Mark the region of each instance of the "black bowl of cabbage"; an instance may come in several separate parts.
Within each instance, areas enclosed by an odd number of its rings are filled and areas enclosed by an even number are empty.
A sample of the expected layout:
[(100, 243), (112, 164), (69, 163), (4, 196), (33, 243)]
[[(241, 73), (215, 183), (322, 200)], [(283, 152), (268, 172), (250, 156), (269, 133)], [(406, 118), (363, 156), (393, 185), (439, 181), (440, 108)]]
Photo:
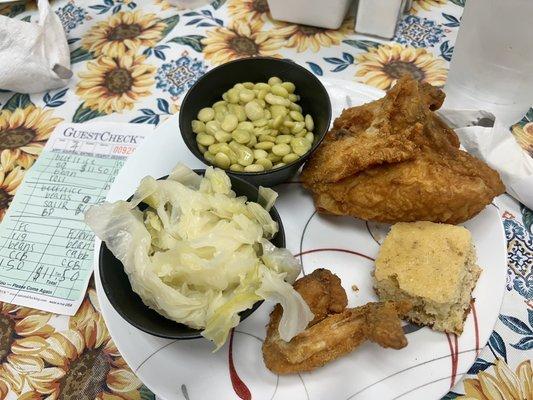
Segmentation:
[[(99, 255), (99, 271), (103, 289), (111, 304), (121, 317), (135, 327), (149, 334), (160, 337), (180, 340), (201, 338), (201, 331), (168, 319), (144, 304), (140, 296), (132, 290), (130, 282), (122, 264), (108, 248), (104, 242), (102, 242)], [(228, 175), (231, 181), (232, 188), (238, 196), (246, 196), (248, 200), (257, 201), (259, 192), (257, 187), (244, 180), (232, 175)], [(277, 247), (281, 248), (285, 247), (285, 236), (281, 218), (273, 206), (270, 211), (271, 218), (278, 223), (279, 229), (275, 236), (270, 241)], [(255, 303), (252, 308), (243, 311), (239, 314), (241, 322), (252, 314), (263, 302), (262, 300)], [(195, 169), (196, 174), (204, 175), (205, 169)], [(141, 211), (147, 208), (146, 204), (142, 203), (138, 205)], [(166, 175), (158, 179), (167, 179)]]

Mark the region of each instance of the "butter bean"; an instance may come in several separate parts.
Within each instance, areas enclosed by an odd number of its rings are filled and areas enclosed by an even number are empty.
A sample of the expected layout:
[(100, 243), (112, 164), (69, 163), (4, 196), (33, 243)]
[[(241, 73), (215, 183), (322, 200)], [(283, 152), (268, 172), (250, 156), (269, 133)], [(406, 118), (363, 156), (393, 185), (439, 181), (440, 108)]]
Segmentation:
[(265, 91), (269, 92), (271, 87), (270, 86), (269, 84), (263, 82), (259, 82), (254, 85), (254, 89), (257, 90), (267, 90)]
[(227, 91), (227, 101), (231, 103), (236, 104), (239, 102), (239, 91), (233, 88)]
[(267, 159), (271, 161), (273, 163), (281, 162), (282, 158), (281, 156), (278, 156), (272, 153), (269, 153), (267, 157)]
[(244, 167), (239, 164), (235, 163), (231, 165), (229, 169), (232, 171), (237, 172), (242, 172), (244, 171)]
[(213, 136), (203, 133), (201, 133), (196, 136), (196, 138), (197, 142), (202, 145), (204, 146), (208, 146), (215, 143), (215, 139)]
[(200, 133), (205, 132), (205, 123), (201, 121), (197, 120), (193, 120), (191, 123), (191, 127), (193, 132), (197, 134)]
[(224, 131), (217, 131), (214, 136), (217, 141), (221, 143), (226, 143), (232, 140), (232, 135), (229, 133)]
[(268, 126), (268, 120), (263, 118), (256, 120), (253, 122), (254, 126), (259, 127), (264, 127)]
[(299, 122), (303, 122), (304, 121), (304, 117), (303, 116), (300, 112), (294, 111), (290, 111), (289, 114), (291, 118), (295, 121)]
[(253, 163), (254, 159), (252, 150), (246, 147), (241, 145), (240, 147), (240, 151), (236, 152), (238, 157), (237, 162), (241, 165), (245, 167)]
[(289, 107), (292, 103), (288, 99), (278, 96), (275, 95), (271, 93), (267, 93), (264, 99), (268, 104), (275, 105), (281, 105), (287, 107)]
[(236, 129), (237, 126), (239, 122), (237, 117), (233, 114), (229, 114), (224, 117), (223, 123), (222, 121), (221, 126), (221, 127), (224, 131), (229, 132), (231, 132)]
[(215, 156), (211, 153), (208, 151), (206, 151), (203, 155), (203, 156), (209, 163), (214, 164), (215, 159), (214, 158)]
[(305, 136), (305, 139), (311, 144), (313, 143), (314, 139), (314, 134), (312, 132), (308, 132)]
[(271, 105), (270, 108), (271, 115), (274, 119), (275, 118), (279, 116), (285, 117), (288, 113), (289, 110), (284, 106), (280, 105)]
[(311, 115), (307, 114), (305, 117), (305, 125), (307, 130), (309, 131), (313, 131), (314, 129), (314, 123), (313, 119)]
[(197, 143), (198, 147), (198, 148), (202, 154), (206, 152), (207, 150), (206, 146), (204, 146), (200, 144)]
[(302, 112), (302, 108), (297, 104), (293, 102), (289, 102), (291, 103), (287, 106), (293, 111), (297, 111), (301, 113)]
[(216, 164), (219, 168), (226, 169), (230, 166), (231, 162), (229, 157), (225, 154), (221, 152), (220, 152), (215, 155), (214, 160), (215, 166)]
[(272, 76), (274, 77), (269, 78), (268, 80), (268, 84), (271, 86), (278, 84), (282, 84), (282, 80), (278, 77)]
[(272, 135), (264, 134), (258, 137), (259, 142), (264, 142), (266, 141), (274, 143), (276, 142), (276, 137), (270, 136)]
[(255, 160), (256, 159), (266, 158), (268, 155), (268, 153), (264, 150), (258, 149), (254, 149), (256, 150), (253, 150)]
[(247, 172), (261, 172), (265, 170), (265, 169), (262, 165), (258, 164), (251, 164), (249, 165), (244, 167), (244, 171)]
[(262, 142), (259, 142), (253, 146), (255, 147), (253, 148), (265, 150), (270, 150), (274, 146), (274, 142), (266, 141)]
[(280, 162), (276, 164), (273, 166), (273, 170), (274, 169), (280, 168), (286, 165), (284, 162)]
[(249, 101), (244, 107), (244, 108), (247, 118), (251, 120), (251, 121), (255, 121), (260, 119), (263, 118), (264, 114), (263, 110), (260, 105), (256, 102), (254, 101)]
[(271, 169), (273, 165), (271, 161), (269, 159), (265, 158), (261, 158), (257, 160), (256, 159), (255, 164), (257, 164), (263, 166), (265, 170), (267, 170)]
[(294, 153), (290, 153), (284, 156), (283, 155), (282, 161), (287, 164), (294, 162), (300, 158), (300, 156)]
[(280, 84), (275, 84), (277, 85), (273, 85), (271, 89), (272, 94), (285, 98), (288, 98), (289, 96), (289, 92)]
[(252, 122), (248, 121), (243, 121), (238, 124), (237, 129), (241, 129), (246, 130), (250, 132), (253, 132), (254, 130), (254, 126)]
[(239, 98), (241, 102), (246, 103), (250, 102), (251, 101), (255, 98), (255, 92), (251, 90), (245, 88), (239, 92)]
[(218, 131), (220, 130), (220, 124), (216, 121), (210, 121), (206, 123), (205, 128), (206, 128), (205, 131), (207, 134), (213, 135)]
[(275, 139), (276, 144), (289, 144), (293, 138), (293, 136), (291, 135), (278, 135)]
[(290, 153), (291, 151), (291, 146), (290, 146), (287, 144), (277, 144), (272, 147), (272, 151), (274, 154), (282, 157)]
[(291, 147), (293, 152), (300, 156), (303, 156), (310, 148), (311, 147), (308, 141), (304, 138), (295, 138), (291, 140), (290, 148)]
[(295, 85), (291, 82), (284, 82), (280, 84), (290, 93), (294, 93), (295, 89)]
[(208, 107), (204, 107), (206, 108), (202, 108), (198, 113), (198, 120), (199, 120), (203, 122), (207, 122), (213, 120), (215, 116), (215, 112), (212, 108)]
[(254, 87), (254, 83), (252, 82), (244, 82), (243, 85), (246, 89), (253, 89)]
[(235, 130), (234, 130), (231, 136), (232, 136), (233, 140), (240, 144), (245, 144), (249, 142), (250, 140), (250, 133), (245, 130), (237, 129)]
[(294, 134), (296, 134), (304, 130), (305, 128), (305, 123), (303, 122), (295, 122), (292, 128), (291, 127), (291, 132)]

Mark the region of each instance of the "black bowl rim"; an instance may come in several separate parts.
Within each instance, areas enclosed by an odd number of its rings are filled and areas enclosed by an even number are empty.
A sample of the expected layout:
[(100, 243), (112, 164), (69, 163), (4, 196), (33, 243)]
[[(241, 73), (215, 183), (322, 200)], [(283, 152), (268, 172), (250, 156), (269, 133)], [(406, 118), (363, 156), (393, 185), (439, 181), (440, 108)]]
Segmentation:
[[(240, 177), (259, 176), (265, 176), (271, 173), (284, 170), (294, 166), (297, 162), (302, 163), (315, 151), (325, 138), (332, 120), (332, 109), (330, 97), (326, 89), (320, 80), (311, 72), (299, 64), (289, 59), (281, 59), (273, 57), (258, 56), (256, 57), (250, 57), (242, 58), (219, 65), (203, 74), (188, 90), (181, 103), (182, 107), (186, 104), (189, 96), (195, 89), (199, 82), (209, 75), (216, 73), (221, 68), (229, 65), (252, 60), (272, 60), (290, 65), (299, 68), (303, 74), (317, 82), (319, 87), (325, 92), (328, 105), (328, 118), (327, 125), (328, 129), (320, 135), (309, 151), (295, 161), (280, 168), (272, 169), (267, 171), (255, 172), (244, 172), (232, 171), (228, 169), (224, 171), (231, 175)], [(193, 155), (203, 163), (209, 166), (218, 167), (204, 158), (196, 155), (189, 147), (188, 143), (184, 140), (185, 143)], [(184, 137), (184, 128), (186, 125), (181, 112), (179, 115), (179, 125), (181, 136)]]
[[(200, 334), (201, 330), (197, 330), (193, 331), (188, 334), (184, 333), (178, 333), (174, 335), (168, 335), (152, 331), (148, 328), (140, 324), (136, 321), (125, 314), (120, 307), (116, 305), (109, 294), (112, 288), (105, 284), (102, 278), (104, 252), (106, 249), (114, 256), (107, 247), (104, 241), (101, 242), (98, 261), (99, 277), (104, 292), (109, 302), (117, 313), (128, 323), (138, 329), (153, 336), (169, 339), (184, 340), (198, 339), (204, 337)], [(280, 216), (274, 205), (269, 212), (273, 214), (273, 218), (278, 224), (278, 231), (277, 235), (281, 235), (280, 240), (284, 248), (286, 244), (286, 239), (283, 224)], [(263, 304), (264, 300), (258, 300), (251, 308), (241, 311), (246, 314), (240, 319), (239, 324), (251, 315)], [(234, 179), (251, 187), (258, 191), (258, 187), (247, 181), (237, 176), (231, 176), (230, 179)], [(193, 169), (194, 172), (204, 175), (206, 169)], [(164, 175), (156, 180), (166, 179), (170, 175)], [(184, 325), (166, 318), (170, 321), (178, 325)], [(132, 195), (127, 199), (129, 200), (134, 196)], [(144, 307), (150, 308), (143, 303)], [(164, 318), (167, 317), (160, 315)]]

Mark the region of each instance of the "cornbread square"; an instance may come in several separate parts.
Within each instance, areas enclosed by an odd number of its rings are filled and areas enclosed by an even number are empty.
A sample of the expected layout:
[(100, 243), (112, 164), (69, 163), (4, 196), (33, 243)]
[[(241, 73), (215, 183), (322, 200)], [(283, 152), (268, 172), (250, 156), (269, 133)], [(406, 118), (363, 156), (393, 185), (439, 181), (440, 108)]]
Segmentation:
[(374, 280), (374, 287), (381, 301), (392, 300), (407, 300), (413, 304), (413, 309), (403, 316), (415, 323), (430, 326), (435, 330), (458, 334), (462, 333), (465, 318), (470, 310), (471, 294), (482, 270), (476, 265), (476, 256), (470, 232), (463, 227), (422, 221), (411, 223), (398, 223), (393, 226), (382, 245), (375, 263)]

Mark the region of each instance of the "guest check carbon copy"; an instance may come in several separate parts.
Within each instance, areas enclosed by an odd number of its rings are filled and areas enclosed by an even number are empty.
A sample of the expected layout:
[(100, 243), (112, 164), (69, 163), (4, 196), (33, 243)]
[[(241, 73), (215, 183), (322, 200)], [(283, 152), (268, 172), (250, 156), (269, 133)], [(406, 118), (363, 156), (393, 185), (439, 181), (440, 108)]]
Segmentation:
[(98, 122), (85, 124), (65, 123), (57, 126), (37, 161), (26, 174), (24, 181), (18, 190), (0, 227), (0, 301), (6, 302), (61, 314), (74, 315), (82, 302), (92, 271), (94, 235), (83, 221), (84, 212), (91, 206), (103, 202), (112, 182), (127, 158), (143, 140), (146, 129), (133, 124)]

